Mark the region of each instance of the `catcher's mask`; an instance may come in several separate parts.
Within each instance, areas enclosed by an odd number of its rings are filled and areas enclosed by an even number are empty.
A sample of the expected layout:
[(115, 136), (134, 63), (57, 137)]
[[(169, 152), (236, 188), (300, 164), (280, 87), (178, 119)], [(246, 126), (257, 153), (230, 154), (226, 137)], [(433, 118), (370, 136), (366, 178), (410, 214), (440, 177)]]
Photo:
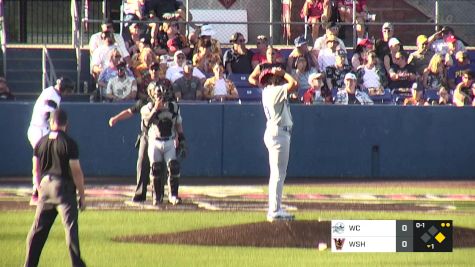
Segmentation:
[(155, 101), (157, 100), (172, 101), (173, 99), (173, 92), (158, 82), (155, 82), (155, 86), (152, 87), (149, 92), (150, 97)]

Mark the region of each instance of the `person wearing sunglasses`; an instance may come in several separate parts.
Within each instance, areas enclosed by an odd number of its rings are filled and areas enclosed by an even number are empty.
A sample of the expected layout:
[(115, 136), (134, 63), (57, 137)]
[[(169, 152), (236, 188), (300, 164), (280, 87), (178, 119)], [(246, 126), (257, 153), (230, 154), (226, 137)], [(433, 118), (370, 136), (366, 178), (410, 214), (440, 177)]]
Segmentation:
[(223, 64), (228, 75), (232, 73), (249, 74), (253, 71), (252, 64), (252, 58), (254, 54), (251, 50), (246, 47), (246, 40), (243, 34), (238, 31), (231, 36), (230, 41), (233, 47), (225, 51), (223, 58)]

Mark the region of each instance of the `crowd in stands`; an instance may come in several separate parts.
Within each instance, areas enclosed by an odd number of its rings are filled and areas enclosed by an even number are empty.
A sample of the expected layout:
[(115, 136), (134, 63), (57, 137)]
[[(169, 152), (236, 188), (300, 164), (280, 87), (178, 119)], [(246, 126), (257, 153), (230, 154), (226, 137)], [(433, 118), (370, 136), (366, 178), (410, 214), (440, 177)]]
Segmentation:
[[(364, 35), (364, 24), (359, 27), (363, 32), (358, 34), (358, 42), (351, 56), (339, 34), (341, 22), (348, 22), (352, 14), (352, 1), (307, 0), (300, 15), (312, 26), (310, 40), (302, 34), (295, 39), (293, 48), (288, 56), (273, 47), (267, 36), (259, 35), (254, 41), (257, 48), (249, 48), (244, 35), (238, 31), (229, 38), (231, 46), (223, 51), (211, 24), (198, 25), (188, 22), (192, 29), (189, 35), (185, 35), (186, 9), (181, 1), (136, 0), (126, 1), (124, 31), (122, 35), (115, 33), (112, 20), (103, 20), (101, 31), (91, 36), (89, 44), (91, 60), (90, 71), (98, 87), (92, 98), (96, 101), (124, 101), (147, 97), (147, 88), (150, 83), (158, 83), (172, 89), (177, 100), (202, 101), (225, 101), (243, 98), (239, 90), (242, 86), (234, 77), (245, 78), (245, 88), (260, 91), (259, 74), (267, 68), (282, 67), (298, 81), (298, 92), (291, 96), (292, 102), (308, 104), (369, 104), (432, 105), (475, 105), (475, 64), (471, 62), (463, 42), (450, 27), (445, 27), (430, 36), (419, 35), (415, 41), (418, 50), (411, 53), (406, 51), (398, 38), (392, 23), (387, 22), (382, 25), (380, 38), (376, 40)], [(369, 18), (366, 1), (358, 0), (356, 17), (363, 23)], [(0, 80), (1, 99), (12, 97), (7, 96)], [(322, 24), (326, 31), (320, 36), (319, 28)]]

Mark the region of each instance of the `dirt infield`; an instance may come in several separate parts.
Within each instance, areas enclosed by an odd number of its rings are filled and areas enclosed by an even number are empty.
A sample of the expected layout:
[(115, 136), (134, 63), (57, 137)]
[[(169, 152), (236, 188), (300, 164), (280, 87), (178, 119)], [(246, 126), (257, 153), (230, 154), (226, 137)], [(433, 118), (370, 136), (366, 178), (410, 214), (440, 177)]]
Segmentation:
[[(246, 224), (197, 230), (167, 234), (145, 235), (122, 237), (115, 238), (114, 240), (120, 242), (150, 243), (171, 244), (201, 245), (206, 246), (243, 246), (250, 247), (313, 248), (317, 248), (319, 243), (323, 242), (330, 245), (330, 230), (331, 223), (328, 221), (298, 221), (273, 223), (263, 222)], [(475, 230), (465, 228), (455, 227), (453, 239), (455, 248), (471, 247), (475, 247)]]

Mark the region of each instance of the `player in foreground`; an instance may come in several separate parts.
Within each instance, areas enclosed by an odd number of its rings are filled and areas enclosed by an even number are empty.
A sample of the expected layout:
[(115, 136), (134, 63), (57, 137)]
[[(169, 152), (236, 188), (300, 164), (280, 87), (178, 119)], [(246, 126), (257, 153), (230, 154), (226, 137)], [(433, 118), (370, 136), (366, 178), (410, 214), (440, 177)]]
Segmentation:
[(297, 88), (297, 81), (289, 74), (280, 68), (274, 68), (270, 69), (266, 69), (260, 74), (259, 81), (264, 87), (262, 95), (262, 101), (266, 119), (267, 117), (266, 130), (264, 136), (264, 141), (269, 153), (270, 178), (269, 181), (269, 206), (267, 216), (267, 221), (272, 222), (278, 220), (293, 220), (294, 216), (288, 213), (282, 209), (281, 205), (284, 181), (285, 181), (287, 168), (289, 157), (291, 133), (293, 124), (288, 101), (288, 95)]
[(39, 193), (39, 198), (34, 221), (27, 238), (25, 266), (37, 266), (40, 258), (41, 253), (48, 236), (50, 230), (59, 212), (64, 226), (66, 237), (66, 242), (68, 246), (72, 264), (72, 266), (86, 266), (80, 255), (78, 228), (78, 205), (76, 191), (77, 190), (79, 194), (79, 209), (85, 210), (84, 177), (79, 160), (79, 153), (77, 144), (65, 133), (67, 125), (67, 115), (63, 110), (58, 109), (51, 115), (50, 122), (51, 132), (39, 140), (34, 149), (33, 164), (33, 173)]
[[(72, 91), (74, 87), (74, 83), (68, 78), (62, 77), (57, 80), (56, 85), (44, 89), (36, 101), (33, 110), (30, 125), (27, 134), (28, 139), (33, 149), (39, 140), (44, 136), (49, 133), (50, 129), (49, 130), (48, 120), (50, 116), (50, 113), (57, 109), (60, 105), (62, 94)], [(36, 186), (33, 176), (33, 193), (30, 201), (30, 205), (37, 205), (38, 197), (37, 184)]]

